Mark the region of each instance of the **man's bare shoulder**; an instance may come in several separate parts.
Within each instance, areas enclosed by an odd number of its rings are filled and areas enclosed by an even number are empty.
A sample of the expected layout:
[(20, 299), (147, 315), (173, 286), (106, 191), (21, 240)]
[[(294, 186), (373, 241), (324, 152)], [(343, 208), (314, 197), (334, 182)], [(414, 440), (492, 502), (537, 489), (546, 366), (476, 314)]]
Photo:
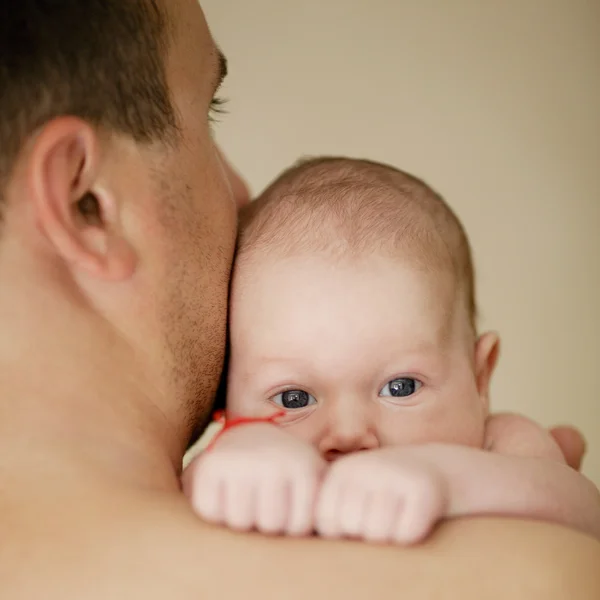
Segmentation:
[(381, 598), (500, 599), (576, 597), (583, 600), (600, 598), (600, 544), (580, 534), (558, 527), (504, 520), (466, 520), (445, 525), (425, 546), (409, 549), (375, 547), (357, 543), (329, 542), (314, 539), (296, 540), (237, 534), (204, 525), (193, 515), (182, 497), (148, 494), (141, 496), (117, 494), (110, 498), (89, 500), (74, 497), (65, 506), (40, 506), (4, 514), (0, 547), (0, 596), (7, 599), (34, 598), (69, 600), (123, 599), (142, 598), (146, 600), (249, 597), (299, 599), (308, 597), (347, 600), (375, 595)]

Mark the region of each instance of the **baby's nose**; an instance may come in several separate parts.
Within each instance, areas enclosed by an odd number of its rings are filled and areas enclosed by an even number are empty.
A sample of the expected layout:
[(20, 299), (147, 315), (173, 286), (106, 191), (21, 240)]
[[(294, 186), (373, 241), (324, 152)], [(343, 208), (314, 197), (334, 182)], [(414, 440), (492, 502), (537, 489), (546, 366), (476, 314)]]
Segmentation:
[(336, 449), (332, 449), (328, 450), (323, 453), (323, 458), (328, 462), (333, 462), (340, 458), (345, 456), (350, 453), (371, 449), (372, 448), (365, 447), (363, 448), (359, 448), (355, 450), (351, 450), (347, 452), (344, 452)]
[(362, 410), (357, 407), (341, 406), (329, 411), (328, 424), (318, 445), (321, 455), (328, 461), (333, 461), (347, 454), (376, 448), (380, 446), (376, 428), (369, 410)]

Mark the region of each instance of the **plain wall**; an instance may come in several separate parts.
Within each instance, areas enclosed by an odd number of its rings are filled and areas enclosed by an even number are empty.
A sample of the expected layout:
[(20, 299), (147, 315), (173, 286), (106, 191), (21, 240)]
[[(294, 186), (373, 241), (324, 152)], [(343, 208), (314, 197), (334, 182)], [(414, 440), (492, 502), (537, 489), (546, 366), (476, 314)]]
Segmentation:
[(581, 427), (590, 444), (584, 471), (600, 484), (600, 130), (600, 2), (596, 0), (306, 0), (200, 0), (215, 37), (230, 61), (230, 74), (222, 94), (230, 98), (229, 112), (215, 130), (218, 139), (257, 192), (282, 169), (303, 155), (343, 154), (385, 161), (423, 177), (446, 197), (464, 222), (471, 239), (476, 260), (482, 328), (499, 330), (504, 345), (494, 383), (492, 399), (494, 409), (520, 411), (547, 425), (565, 421)]

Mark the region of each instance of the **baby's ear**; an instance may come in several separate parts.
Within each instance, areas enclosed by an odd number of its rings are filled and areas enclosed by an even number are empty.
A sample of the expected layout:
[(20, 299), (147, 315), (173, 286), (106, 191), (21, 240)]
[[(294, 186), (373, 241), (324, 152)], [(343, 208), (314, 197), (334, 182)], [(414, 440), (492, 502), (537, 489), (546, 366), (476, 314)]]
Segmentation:
[(498, 360), (500, 348), (500, 340), (498, 335), (494, 332), (488, 332), (479, 337), (476, 343), (475, 352), (475, 372), (478, 392), (485, 405), (489, 407), (489, 395), (491, 378)]

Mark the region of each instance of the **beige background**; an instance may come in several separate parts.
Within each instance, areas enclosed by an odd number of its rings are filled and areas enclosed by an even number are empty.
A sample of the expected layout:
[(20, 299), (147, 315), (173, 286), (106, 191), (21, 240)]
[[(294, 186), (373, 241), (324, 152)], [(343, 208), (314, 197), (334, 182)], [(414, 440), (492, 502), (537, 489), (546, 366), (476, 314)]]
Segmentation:
[(504, 348), (492, 393), (495, 408), (521, 411), (544, 423), (571, 422), (582, 428), (590, 444), (585, 470), (600, 485), (600, 90), (600, 1), (588, 0), (201, 0), (213, 33), (230, 60), (230, 77), (224, 90), (231, 112), (216, 129), (218, 138), (257, 192), (279, 171), (304, 154), (342, 153), (387, 161), (423, 177), (443, 193), (462, 218), (472, 239), (478, 270), (482, 327), (500, 330)]

